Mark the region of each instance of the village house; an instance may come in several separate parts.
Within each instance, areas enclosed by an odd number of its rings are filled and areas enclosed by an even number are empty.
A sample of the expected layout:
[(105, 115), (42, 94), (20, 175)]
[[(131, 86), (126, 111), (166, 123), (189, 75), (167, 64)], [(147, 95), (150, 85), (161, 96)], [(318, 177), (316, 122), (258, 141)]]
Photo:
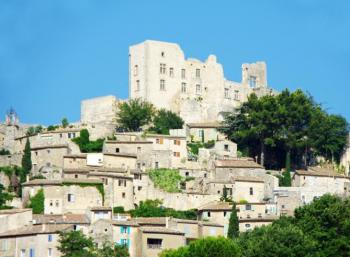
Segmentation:
[(209, 122), (205, 123), (190, 123), (186, 124), (186, 127), (187, 141), (192, 142), (202, 142), (215, 141), (220, 140), (225, 138), (225, 136), (217, 130), (223, 126), (220, 123), (216, 122)]

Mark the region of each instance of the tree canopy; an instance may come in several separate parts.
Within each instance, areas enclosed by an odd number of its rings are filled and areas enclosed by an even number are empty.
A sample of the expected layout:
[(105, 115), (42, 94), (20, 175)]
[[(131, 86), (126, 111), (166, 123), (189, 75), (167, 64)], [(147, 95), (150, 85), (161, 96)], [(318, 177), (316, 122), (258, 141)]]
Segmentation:
[(240, 108), (226, 116), (223, 123), (224, 126), (222, 130), (230, 139), (238, 143), (240, 151), (252, 157), (258, 156), (258, 161), (267, 168), (275, 169), (285, 168), (289, 171), (289, 162), (292, 168), (306, 167), (313, 157), (318, 156), (322, 156), (328, 161), (334, 161), (339, 162), (340, 157), (347, 143), (347, 138), (349, 130), (347, 121), (342, 116), (329, 114), (308, 95), (299, 90), (291, 93), (287, 88), (278, 95), (269, 95), (258, 98), (255, 94), (249, 96), (248, 101), (242, 104)]
[(27, 138), (22, 159), (22, 168), (24, 169), (25, 173), (25, 174), (29, 174), (32, 168), (31, 153), (31, 148), (29, 139)]
[(150, 129), (153, 131), (160, 134), (169, 134), (169, 130), (172, 129), (181, 129), (183, 126), (184, 122), (181, 117), (179, 117), (176, 113), (163, 109), (159, 109), (161, 110), (157, 111), (155, 116), (153, 120), (153, 127)]
[(128, 131), (138, 131), (141, 127), (150, 123), (155, 112), (155, 108), (151, 103), (144, 101), (140, 99), (132, 99), (128, 101), (119, 104), (119, 110), (117, 114), (117, 120), (119, 124), (119, 127), (124, 129)]
[(102, 152), (103, 145), (104, 141), (104, 139), (99, 139), (92, 141), (90, 141), (89, 135), (89, 131), (86, 129), (82, 129), (80, 132), (80, 136), (72, 139), (72, 141), (76, 143), (79, 147), (81, 152), (85, 153), (98, 152)]
[(233, 202), (231, 214), (230, 215), (228, 231), (227, 237), (233, 239), (233, 238), (237, 238), (239, 235), (239, 222), (237, 213), (236, 204), (234, 203)]

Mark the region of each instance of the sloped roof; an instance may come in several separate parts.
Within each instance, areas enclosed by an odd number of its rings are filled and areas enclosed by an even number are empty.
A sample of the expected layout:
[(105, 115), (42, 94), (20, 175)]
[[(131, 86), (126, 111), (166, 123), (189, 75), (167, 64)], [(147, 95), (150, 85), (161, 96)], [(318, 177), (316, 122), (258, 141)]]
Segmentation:
[(33, 220), (35, 220), (35, 224), (85, 224), (89, 224), (90, 222), (89, 218), (84, 214), (64, 214), (60, 215), (52, 214), (33, 214)]
[(180, 231), (163, 227), (141, 227), (140, 230), (144, 233), (164, 234), (182, 235), (185, 235), (185, 233)]
[(303, 176), (311, 176), (328, 177), (332, 177), (349, 179), (350, 177), (342, 174), (336, 173), (335, 171), (323, 168), (317, 167), (309, 167), (308, 170), (297, 170), (295, 173), (295, 174)]
[(218, 160), (214, 162), (215, 167), (224, 168), (262, 168), (264, 167), (257, 163), (252, 160), (246, 159), (239, 159), (235, 160)]
[(73, 225), (67, 224), (48, 224), (44, 225), (32, 225), (23, 227), (19, 229), (7, 231), (7, 232), (0, 234), (0, 238), (31, 235), (41, 234), (45, 234), (58, 233), (58, 232), (73, 229)]
[(190, 128), (219, 128), (223, 126), (220, 123), (216, 122), (204, 122), (202, 123), (191, 123), (185, 124)]

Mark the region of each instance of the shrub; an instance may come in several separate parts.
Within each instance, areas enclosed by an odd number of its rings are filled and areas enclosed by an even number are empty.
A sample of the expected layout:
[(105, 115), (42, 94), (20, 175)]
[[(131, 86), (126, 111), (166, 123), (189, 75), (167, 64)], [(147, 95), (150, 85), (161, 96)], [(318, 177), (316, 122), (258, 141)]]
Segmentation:
[(44, 204), (45, 198), (43, 189), (40, 189), (36, 194), (36, 195), (30, 198), (30, 202), (28, 206), (30, 208), (32, 208), (33, 212), (33, 214), (43, 214), (44, 212)]
[(149, 171), (149, 176), (150, 178), (153, 182), (155, 186), (167, 192), (171, 193), (180, 192), (179, 185), (182, 180), (183, 182), (183, 177), (180, 175), (178, 170), (174, 169), (155, 169)]

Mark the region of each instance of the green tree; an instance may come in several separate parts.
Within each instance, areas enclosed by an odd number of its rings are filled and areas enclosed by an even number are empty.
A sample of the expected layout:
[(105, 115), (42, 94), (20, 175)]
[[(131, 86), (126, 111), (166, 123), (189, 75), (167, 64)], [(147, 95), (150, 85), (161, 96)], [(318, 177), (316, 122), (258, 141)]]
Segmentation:
[(292, 257), (309, 256), (307, 257), (315, 256), (316, 246), (315, 241), (303, 233), (303, 231), (297, 227), (288, 222), (283, 222), (261, 227), (247, 233), (242, 233), (238, 240), (238, 242), (245, 257)]
[(64, 117), (61, 122), (62, 123), (62, 127), (65, 128), (69, 126), (69, 123), (67, 118), (65, 117)]
[(79, 147), (81, 152), (85, 153), (96, 152), (102, 152), (103, 145), (104, 141), (104, 139), (98, 139), (94, 141), (90, 141), (89, 136), (89, 131), (86, 129), (82, 129), (80, 132), (80, 136), (72, 139), (72, 141), (76, 143)]
[(10, 155), (11, 154), (9, 150), (5, 149), (0, 149), (0, 155)]
[(315, 199), (312, 203), (295, 210), (295, 216), (294, 223), (307, 235), (317, 242), (318, 256), (350, 256), (350, 199), (348, 198), (343, 199), (339, 197), (327, 194), (318, 199)]
[(60, 237), (59, 241), (60, 245), (56, 248), (62, 253), (62, 257), (96, 257), (95, 253), (94, 255), (95, 250), (94, 248), (94, 244), (91, 238), (87, 238), (81, 231), (72, 231), (68, 232), (64, 232), (60, 233)]
[(22, 166), (24, 170), (26, 175), (29, 174), (32, 168), (31, 153), (31, 148), (29, 139), (27, 138), (22, 159)]
[(113, 246), (109, 243), (104, 243), (102, 247), (99, 249), (97, 249), (97, 257), (128, 257), (130, 256), (128, 250), (126, 246), (116, 244)]
[(119, 104), (119, 110), (117, 116), (117, 120), (120, 127), (129, 131), (138, 131), (143, 126), (149, 124), (152, 120), (155, 110), (154, 106), (150, 103), (147, 102), (140, 99), (132, 99), (127, 102), (122, 102), (124, 103)]
[(35, 135), (35, 128), (31, 126), (31, 127), (28, 128), (26, 132), (26, 136), (31, 136)]
[(183, 126), (184, 122), (181, 117), (180, 117), (175, 113), (164, 109), (160, 109), (156, 114), (153, 120), (153, 127), (150, 129), (156, 133), (169, 135), (168, 134), (170, 129), (181, 129)]
[(237, 212), (236, 205), (237, 204), (233, 203), (230, 217), (229, 222), (228, 232), (227, 237), (233, 239), (233, 238), (237, 238), (239, 235), (239, 222)]
[(240, 248), (236, 241), (232, 240), (222, 237), (208, 237), (196, 240), (192, 242), (187, 246), (181, 247), (177, 249), (173, 250), (165, 250), (158, 256), (163, 257), (239, 257), (243, 256), (240, 250)]
[(5, 188), (4, 187), (1, 183), (0, 186), (0, 210), (3, 209), (7, 209), (12, 207), (6, 206), (6, 202), (13, 199), (13, 196), (10, 194), (4, 191)]
[(43, 189), (40, 189), (34, 196), (30, 198), (30, 202), (28, 206), (30, 208), (32, 208), (34, 214), (43, 214), (44, 212), (44, 206), (45, 198)]

